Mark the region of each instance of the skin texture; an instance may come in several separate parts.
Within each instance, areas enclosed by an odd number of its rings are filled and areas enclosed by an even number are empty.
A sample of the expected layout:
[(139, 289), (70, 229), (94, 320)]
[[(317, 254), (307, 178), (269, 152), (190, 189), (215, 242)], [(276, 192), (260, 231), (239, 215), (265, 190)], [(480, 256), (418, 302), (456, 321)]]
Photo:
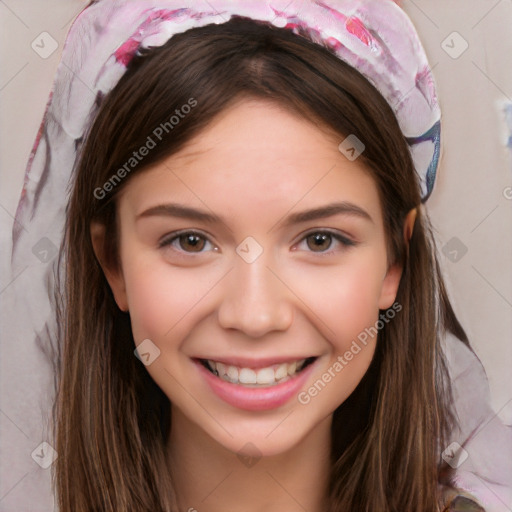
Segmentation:
[[(318, 356), (304, 390), (310, 388), (349, 348), (358, 335), (379, 320), (379, 310), (393, 306), (402, 270), (388, 264), (381, 208), (376, 183), (358, 160), (351, 162), (337, 149), (343, 138), (266, 101), (244, 99), (225, 111), (185, 148), (160, 164), (132, 177), (120, 194), (117, 205), (120, 234), (120, 269), (103, 267), (119, 308), (130, 313), (135, 344), (149, 338), (161, 353), (146, 369), (172, 402), (172, 428), (169, 447), (182, 509), (211, 510), (321, 510), (329, 469), (330, 428), (333, 411), (350, 395), (366, 372), (374, 352), (376, 338), (370, 338), (367, 344), (308, 404), (301, 404), (295, 396), (278, 408), (268, 411), (246, 411), (227, 404), (211, 391), (191, 357), (218, 358), (235, 356), (253, 358), (286, 357), (292, 360), (310, 356)], [(355, 204), (371, 218), (345, 213), (290, 225), (285, 220), (294, 213), (342, 201)], [(160, 214), (140, 215), (152, 207), (173, 202), (223, 216), (224, 223), (212, 223)], [(263, 248), (263, 253), (249, 264), (235, 250), (249, 236)], [(193, 230), (201, 234), (197, 248), (176, 237), (169, 246), (159, 247), (161, 240), (171, 241), (177, 230)], [(316, 247), (312, 234), (327, 230), (336, 232), (356, 245), (345, 245), (333, 237)], [(91, 231), (97, 256), (101, 260), (102, 226), (93, 225)], [(236, 454), (249, 443), (256, 448), (253, 459), (243, 461)], [(415, 213), (413, 209), (403, 231), (407, 239), (411, 236)]]

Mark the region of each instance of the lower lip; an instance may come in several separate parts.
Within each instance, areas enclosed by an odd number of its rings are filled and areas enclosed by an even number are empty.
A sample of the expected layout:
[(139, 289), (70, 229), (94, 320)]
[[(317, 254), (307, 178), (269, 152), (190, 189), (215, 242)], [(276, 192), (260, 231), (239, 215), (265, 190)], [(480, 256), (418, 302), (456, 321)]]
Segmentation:
[(202, 365), (199, 361), (195, 361), (200, 372), (214, 393), (227, 403), (237, 408), (252, 411), (261, 411), (274, 409), (279, 407), (289, 401), (292, 396), (296, 395), (303, 386), (311, 373), (316, 360), (299, 373), (285, 382), (266, 387), (246, 387), (242, 385), (230, 383), (221, 379), (213, 374)]

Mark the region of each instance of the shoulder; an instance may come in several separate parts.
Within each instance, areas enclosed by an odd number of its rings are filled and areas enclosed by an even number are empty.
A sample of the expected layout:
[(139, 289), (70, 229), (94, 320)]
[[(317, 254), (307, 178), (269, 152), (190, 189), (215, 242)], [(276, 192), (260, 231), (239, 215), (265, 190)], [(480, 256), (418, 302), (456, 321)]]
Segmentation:
[(462, 490), (458, 489), (446, 489), (443, 494), (445, 506), (442, 512), (486, 512), (484, 508), (479, 504), (476, 498)]

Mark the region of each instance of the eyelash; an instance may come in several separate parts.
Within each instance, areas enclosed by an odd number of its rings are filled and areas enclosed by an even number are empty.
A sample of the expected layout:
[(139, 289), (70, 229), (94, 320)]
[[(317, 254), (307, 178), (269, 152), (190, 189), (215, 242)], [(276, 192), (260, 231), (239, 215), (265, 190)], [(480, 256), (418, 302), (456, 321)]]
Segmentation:
[[(330, 236), (346, 248), (349, 248), (357, 245), (357, 243), (349, 238), (331, 230), (322, 229), (310, 231), (303, 235), (299, 243), (305, 241), (309, 237), (313, 235), (326, 235)], [(192, 230), (181, 231), (172, 233), (161, 241), (159, 243), (159, 248), (164, 248), (168, 246), (172, 246), (173, 242), (178, 240), (180, 236), (187, 235), (194, 235), (204, 239), (211, 244), (207, 236), (200, 232)], [(326, 256), (334, 253), (335, 251), (329, 249), (323, 252), (308, 251), (314, 254), (321, 256)], [(198, 253), (183, 251), (184, 250), (174, 248), (175, 251), (187, 255), (201, 254), (206, 251), (196, 252)]]

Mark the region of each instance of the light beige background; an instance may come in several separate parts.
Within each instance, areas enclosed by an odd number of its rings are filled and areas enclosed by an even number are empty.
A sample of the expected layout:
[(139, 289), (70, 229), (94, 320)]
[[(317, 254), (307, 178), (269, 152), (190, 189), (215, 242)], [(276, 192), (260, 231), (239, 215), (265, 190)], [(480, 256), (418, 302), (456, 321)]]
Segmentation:
[[(433, 67), (443, 112), (443, 150), (442, 165), (433, 196), (428, 200), (428, 210), (435, 226), (440, 250), (454, 237), (467, 247), (467, 253), (455, 264), (441, 252), (441, 263), (447, 279), (454, 306), (489, 377), (493, 408), (507, 424), (512, 424), (512, 385), (510, 376), (512, 365), (512, 198), (512, 162), (510, 150), (506, 148), (506, 126), (502, 106), (503, 101), (512, 102), (512, 0), (404, 0), (403, 5), (418, 28)], [(0, 72), (0, 178), (1, 272), (0, 281), (0, 299), (4, 305), (9, 301), (9, 285), (12, 279), (9, 270), (10, 232), (23, 181), (26, 163), (41, 121), (66, 34), (72, 20), (87, 3), (79, 0), (0, 0), (0, 36), (2, 44)], [(43, 470), (33, 462), (30, 453), (44, 440), (39, 427), (41, 403), (48, 398), (41, 392), (49, 376), (38, 375), (36, 348), (17, 338), (13, 330), (3, 331), (1, 343), (0, 464), (0, 511), (53, 511), (49, 470)], [(43, 32), (48, 32), (59, 44), (57, 50), (45, 60), (32, 50), (30, 43)], [(469, 46), (457, 59), (452, 57), (463, 48), (465, 40)], [(3, 323), (8, 321), (7, 314), (4, 307)]]

